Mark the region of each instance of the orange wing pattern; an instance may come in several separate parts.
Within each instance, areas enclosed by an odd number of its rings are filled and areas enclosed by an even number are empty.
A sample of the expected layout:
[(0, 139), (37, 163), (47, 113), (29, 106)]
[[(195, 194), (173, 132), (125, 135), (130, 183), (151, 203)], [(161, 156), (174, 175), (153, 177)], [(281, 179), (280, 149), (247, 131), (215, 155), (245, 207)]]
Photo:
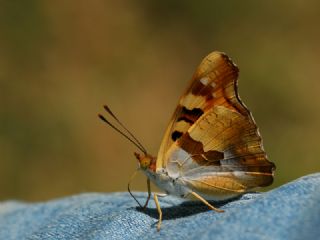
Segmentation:
[[(271, 184), (273, 179), (273, 173), (275, 166), (272, 162), (268, 161), (262, 145), (262, 141), (256, 125), (250, 112), (240, 100), (237, 89), (238, 68), (224, 53), (213, 52), (203, 60), (195, 72), (190, 85), (182, 96), (167, 129), (158, 153), (157, 164), (157, 169), (167, 168), (171, 171), (179, 171), (179, 175), (187, 175), (191, 185), (204, 188), (211, 185), (224, 188), (216, 182), (221, 182), (222, 174), (218, 180), (214, 173), (223, 173), (224, 183), (231, 181), (234, 187), (225, 187), (234, 191), (241, 191), (258, 186), (265, 186)], [(180, 161), (176, 168), (172, 165), (178, 161), (172, 159), (185, 153), (189, 153), (189, 157)]]

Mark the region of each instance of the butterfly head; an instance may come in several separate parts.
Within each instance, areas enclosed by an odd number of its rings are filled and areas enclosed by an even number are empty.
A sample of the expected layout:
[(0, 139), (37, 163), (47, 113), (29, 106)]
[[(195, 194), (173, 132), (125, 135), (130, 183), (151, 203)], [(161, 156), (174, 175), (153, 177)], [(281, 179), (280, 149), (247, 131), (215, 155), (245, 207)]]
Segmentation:
[(150, 170), (155, 171), (156, 163), (156, 158), (146, 153), (141, 154), (136, 152), (134, 154), (138, 161), (139, 165), (139, 167), (143, 170)]

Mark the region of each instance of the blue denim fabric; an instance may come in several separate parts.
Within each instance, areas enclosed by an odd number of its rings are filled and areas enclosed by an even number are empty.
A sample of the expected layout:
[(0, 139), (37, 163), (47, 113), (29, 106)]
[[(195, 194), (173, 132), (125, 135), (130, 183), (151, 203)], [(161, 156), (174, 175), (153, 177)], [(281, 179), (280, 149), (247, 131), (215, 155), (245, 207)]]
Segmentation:
[[(161, 232), (156, 232), (156, 226), (158, 215), (153, 201), (151, 201), (148, 209), (144, 212), (136, 208), (136, 204), (130, 196), (126, 193), (99, 194), (93, 193), (79, 195), (42, 203), (27, 203), (11, 201), (0, 203), (0, 239), (6, 240), (15, 239), (118, 239), (247, 239), (320, 239), (320, 173), (303, 177), (295, 181), (265, 193), (248, 193), (235, 200), (216, 204), (215, 205), (225, 210), (225, 213), (218, 213), (210, 210), (202, 204), (197, 202), (187, 202), (171, 197), (159, 198), (163, 213), (163, 222)], [(142, 203), (146, 197), (146, 193), (134, 193)]]

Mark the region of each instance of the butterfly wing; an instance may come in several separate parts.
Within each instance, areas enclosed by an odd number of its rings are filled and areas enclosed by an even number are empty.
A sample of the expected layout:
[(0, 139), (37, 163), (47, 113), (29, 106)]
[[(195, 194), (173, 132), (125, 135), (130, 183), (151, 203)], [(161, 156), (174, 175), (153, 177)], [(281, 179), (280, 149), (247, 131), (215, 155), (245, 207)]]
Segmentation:
[(207, 192), (214, 188), (227, 191), (242, 192), (258, 186), (265, 186), (272, 183), (273, 177), (274, 164), (267, 160), (266, 154), (263, 149), (261, 137), (251, 114), (239, 98), (237, 88), (238, 68), (224, 53), (213, 52), (203, 60), (195, 72), (190, 85), (182, 96), (167, 129), (158, 153), (157, 164), (157, 169), (166, 168), (170, 176), (183, 177), (192, 188), (203, 190), (202, 192)]

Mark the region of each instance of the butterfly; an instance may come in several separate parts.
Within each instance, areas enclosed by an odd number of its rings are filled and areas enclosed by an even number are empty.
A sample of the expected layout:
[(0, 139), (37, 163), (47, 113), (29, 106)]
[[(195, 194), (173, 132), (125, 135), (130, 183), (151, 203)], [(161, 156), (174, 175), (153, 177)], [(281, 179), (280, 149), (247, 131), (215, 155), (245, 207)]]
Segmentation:
[[(122, 132), (101, 115), (98, 116), (110, 125), (138, 147), (142, 153), (135, 153), (140, 168), (147, 177), (148, 197), (144, 207), (146, 207), (151, 196), (150, 181), (165, 192), (182, 198), (198, 200), (217, 212), (224, 212), (207, 201), (213, 200), (217, 201), (230, 199), (259, 187), (263, 187), (272, 184), (275, 167), (275, 163), (269, 161), (263, 147), (260, 133), (251, 113), (241, 100), (238, 94), (237, 82), (239, 69), (225, 53), (214, 51), (204, 58), (196, 70), (187, 89), (181, 97), (167, 128), (156, 157), (148, 153), (142, 145), (123, 125), (111, 111), (109, 107), (105, 106), (105, 110), (125, 129), (128, 134)], [(153, 193), (154, 199), (159, 215), (157, 228), (159, 231), (162, 221), (162, 213), (157, 194)], [(134, 198), (140, 206), (142, 205)], [(132, 195), (128, 186), (129, 193)]]

